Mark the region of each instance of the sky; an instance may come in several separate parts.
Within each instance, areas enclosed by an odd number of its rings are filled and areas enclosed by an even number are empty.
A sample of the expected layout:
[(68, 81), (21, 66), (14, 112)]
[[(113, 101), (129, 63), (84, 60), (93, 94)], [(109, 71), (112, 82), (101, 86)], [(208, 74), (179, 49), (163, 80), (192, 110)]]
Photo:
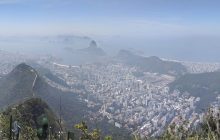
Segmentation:
[(208, 35), (220, 35), (220, 26), (219, 28), (220, 18), (220, 2), (217, 0), (0, 0), (0, 25), (1, 35), (11, 35), (15, 34), (30, 35), (57, 34), (73, 34), (71, 33), (86, 35), (109, 36), (129, 36), (133, 37), (162, 36), (182, 36), (191, 34)]
[(175, 46), (180, 48), (186, 47), (190, 48), (195, 47), (209, 47), (216, 48), (220, 42), (220, 0), (0, 0), (0, 36), (42, 36), (49, 35), (70, 34), (86, 36), (92, 37), (104, 42), (110, 46), (118, 44), (130, 47), (137, 45), (143, 48), (148, 44), (148, 47), (161, 47), (163, 46), (169, 48)]

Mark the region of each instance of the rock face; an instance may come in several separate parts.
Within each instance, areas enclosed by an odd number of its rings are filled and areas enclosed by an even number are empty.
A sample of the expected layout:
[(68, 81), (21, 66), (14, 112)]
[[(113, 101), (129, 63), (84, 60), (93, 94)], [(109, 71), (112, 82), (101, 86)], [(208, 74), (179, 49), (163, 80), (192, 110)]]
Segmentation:
[(98, 47), (97, 43), (93, 40), (92, 40), (89, 45), (90, 46), (84, 49), (82, 49), (79, 51), (86, 53), (86, 55), (97, 56), (105, 56), (106, 54), (103, 49)]
[(92, 48), (97, 48), (97, 44), (93, 39), (90, 43), (89, 47)]

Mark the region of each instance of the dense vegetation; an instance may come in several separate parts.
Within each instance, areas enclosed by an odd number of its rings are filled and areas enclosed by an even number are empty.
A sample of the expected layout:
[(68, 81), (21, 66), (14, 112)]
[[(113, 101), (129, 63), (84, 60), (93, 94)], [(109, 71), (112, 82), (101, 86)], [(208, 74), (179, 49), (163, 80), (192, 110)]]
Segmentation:
[[(60, 113), (62, 113), (62, 127), (64, 127), (68, 130), (74, 132), (76, 138), (90, 137), (86, 140), (108, 139), (119, 140), (127, 140), (131, 139), (130, 132), (122, 128), (117, 128), (113, 125), (109, 124), (107, 119), (101, 119), (97, 121), (92, 121), (88, 114), (89, 109), (87, 107), (82, 101), (80, 101), (77, 95), (73, 93), (66, 93), (50, 86), (44, 80), (33, 68), (25, 64), (20, 64), (9, 74), (7, 76), (0, 79), (0, 87), (1, 91), (0, 98), (0, 104), (3, 111), (0, 116), (0, 128), (1, 136), (7, 138), (10, 134), (8, 133), (10, 120), (10, 116), (13, 116), (13, 121), (17, 120), (20, 124), (22, 128), (20, 138), (23, 139), (32, 139), (36, 137), (43, 136), (43, 128), (39, 130), (42, 125), (39, 120), (46, 118), (53, 129), (50, 133), (52, 137), (56, 138), (58, 129), (59, 128), (56, 116)], [(196, 96), (200, 97), (204, 104), (204, 100), (210, 102), (209, 98), (213, 99), (220, 93), (220, 89), (217, 83), (220, 83), (220, 72), (212, 72), (214, 73), (194, 74), (187, 74), (178, 78), (175, 82), (170, 85), (171, 90), (178, 89), (182, 92), (186, 91)], [(192, 140), (196, 139), (219, 140), (219, 127), (220, 115), (210, 111), (209, 112), (200, 127), (195, 129), (186, 129), (187, 122), (181, 126), (171, 125), (163, 135), (162, 137), (153, 139), (176, 140)], [(33, 87), (33, 82), (37, 74), (36, 82)], [(142, 139), (138, 136), (134, 136), (134, 139)], [(78, 123), (82, 121), (86, 121), (86, 123)], [(34, 97), (39, 97), (36, 99), (31, 99)], [(59, 112), (62, 106), (62, 112)], [(77, 123), (76, 127), (72, 126)], [(103, 137), (106, 135), (110, 135), (111, 136)], [(41, 131), (42, 135), (38, 135)], [(24, 99), (28, 101), (24, 102)], [(13, 105), (9, 107), (8, 105)]]
[[(49, 107), (45, 102), (38, 98), (32, 98), (18, 104), (13, 105), (8, 107), (0, 113), (0, 139), (9, 139), (9, 137), (15, 137), (14, 135), (10, 135), (10, 123), (12, 127), (13, 125), (10, 121), (11, 116), (13, 118), (12, 122), (17, 121), (21, 129), (20, 133), (19, 140), (26, 140), (37, 139), (44, 135), (48, 138), (53, 139), (59, 139), (59, 136), (63, 139), (66, 139), (68, 136), (67, 130), (63, 127), (65, 127), (63, 123), (60, 124), (59, 120)], [(120, 140), (127, 140), (131, 138), (127, 132), (127, 130), (123, 129), (116, 128), (106, 122), (105, 124), (102, 122), (97, 122), (95, 127), (93, 123), (89, 123), (92, 127), (89, 129), (85, 122), (77, 124), (73, 128), (74, 124), (71, 124), (72, 129), (68, 129), (71, 134), (75, 134), (71, 138), (81, 138), (81, 130), (84, 137), (92, 138), (95, 137), (100, 139), (105, 138), (109, 140), (112, 138)], [(100, 128), (106, 128), (107, 126), (110, 132), (112, 130), (111, 136), (104, 137), (104, 132), (107, 130), (102, 129), (102, 133)], [(41, 124), (45, 122), (45, 118), (48, 123), (46, 128), (45, 135), (43, 132), (44, 125)], [(59, 134), (60, 129), (63, 132), (61, 136)], [(46, 138), (41, 138), (43, 140)], [(106, 125), (105, 127), (102, 125)]]
[(154, 56), (150, 57), (144, 57), (137, 55), (134, 54), (129, 51), (125, 50), (121, 50), (118, 54), (117, 59), (118, 57), (118, 60), (128, 65), (138, 67), (140, 68), (144, 71), (156, 73), (165, 74), (180, 75), (186, 72), (187, 71), (186, 69), (181, 63), (169, 61), (164, 61), (160, 59), (159, 58)]
[(37, 71), (39, 75), (43, 77), (43, 76), (56, 83), (65, 87), (69, 87), (69, 85), (62, 79), (61, 79), (55, 75), (47, 68), (43, 67), (40, 65), (34, 62), (29, 62), (32, 67)]
[(220, 110), (216, 111), (217, 110), (213, 111), (213, 109), (209, 109), (209, 110), (206, 115), (205, 115), (202, 123), (196, 128), (194, 126), (190, 128), (187, 128), (188, 124), (187, 122), (180, 126), (174, 125), (176, 124), (171, 125), (159, 140), (161, 139), (164, 140), (219, 140), (220, 138)]
[(54, 139), (58, 138), (57, 133), (60, 127), (59, 126), (58, 120), (55, 115), (48, 106), (47, 104), (40, 99), (36, 98), (32, 99), (30, 99), (21, 103), (17, 105), (14, 105), (9, 107), (0, 114), (0, 130), (1, 132), (0, 139), (9, 139), (10, 135), (10, 119), (12, 116), (12, 123), (16, 121), (17, 121), (19, 126), (20, 126), (20, 137), (19, 135), (20, 140), (30, 140), (34, 139), (38, 137), (38, 130), (39, 132), (42, 128), (41, 123), (43, 120), (48, 120), (48, 128), (51, 128), (50, 129), (47, 133), (47, 135), (50, 135), (50, 138), (54, 138)]
[[(11, 106), (4, 110), (0, 115), (0, 139), (4, 140), (9, 139), (10, 133), (10, 116), (13, 116), (13, 121), (18, 121), (21, 129), (20, 133), (19, 140), (34, 140), (40, 139), (44, 140), (47, 139), (54, 140), (59, 139), (59, 134), (60, 126), (57, 119), (55, 114), (51, 111), (47, 104), (40, 99), (34, 98), (35, 99), (30, 99), (19, 104)], [(187, 121), (184, 121), (182, 125), (178, 125), (174, 124), (170, 125), (164, 133), (164, 134), (156, 138), (142, 137), (139, 135), (135, 135), (131, 138), (125, 136), (120, 138), (128, 140), (128, 139), (135, 140), (220, 140), (220, 110), (214, 109), (209, 109), (203, 119), (203, 123), (196, 127), (188, 127)], [(78, 130), (73, 133), (67, 133), (65, 129), (62, 128), (63, 134), (60, 139), (67, 139), (68, 136), (70, 140), (76, 138), (82, 140), (115, 140), (114, 136), (108, 135), (107, 136), (102, 133), (101, 129), (89, 127), (86, 122), (82, 122), (71, 126)], [(43, 130), (42, 123), (46, 117), (48, 126), (45, 132), (46, 138), (41, 138), (40, 132), (41, 134)]]
[[(67, 92), (62, 92), (62, 91), (52, 87), (48, 84), (44, 80), (38, 72), (31, 67), (23, 63), (19, 65), (10, 73), (6, 76), (0, 79), (0, 87), (1, 91), (0, 98), (0, 109), (3, 109), (9, 105), (17, 104), (25, 99), (26, 100), (35, 97), (42, 99), (46, 103), (50, 106), (52, 111), (58, 116), (61, 113), (62, 120), (64, 120), (65, 124), (62, 124), (69, 130), (73, 129), (73, 124), (76, 124), (84, 120), (91, 126), (92, 126), (102, 129), (104, 134), (108, 134), (112, 135), (116, 139), (122, 140), (124, 136), (128, 134), (129, 132), (123, 129), (117, 128), (113, 125), (109, 124), (106, 120), (91, 121), (89, 117), (89, 109), (84, 102), (79, 99), (78, 95), (73, 93)], [(38, 75), (35, 83), (33, 87), (33, 85), (36, 74)], [(61, 106), (61, 112), (59, 111)]]
[(32, 85), (35, 77), (34, 73), (31, 71), (31, 67), (30, 67), (27, 65), (22, 64), (18, 66), (11, 72), (6, 76), (0, 79), (0, 87), (1, 91), (0, 98), (0, 108), (2, 108), (11, 104), (17, 103), (17, 101), (22, 101), (20, 100), (29, 97), (33, 95)]
[[(42, 118), (40, 117), (46, 116), (53, 127), (54, 128), (53, 137), (57, 136), (55, 132), (58, 128), (56, 116), (42, 100), (38, 99), (33, 99), (6, 109), (0, 116), (0, 122), (2, 134), (3, 137), (8, 137), (9, 123), (9, 119), (12, 114), (14, 119), (16, 118), (22, 127), (21, 136), (19, 136), (23, 139), (31, 139), (37, 136), (38, 127), (40, 127), (37, 118)], [(156, 139), (169, 140), (198, 140), (196, 139), (219, 140), (219, 126), (220, 120), (219, 113), (215, 114), (210, 110), (207, 116), (205, 117), (204, 122), (199, 128), (194, 130), (192, 129), (186, 129), (187, 123), (182, 126), (177, 126), (174, 124), (169, 127), (162, 137)], [(101, 121), (96, 123), (88, 122), (88, 125), (92, 127), (83, 132), (74, 131), (76, 137), (80, 137), (81, 134), (89, 136), (93, 136), (97, 139), (90, 139), (93, 140), (100, 139), (104, 139), (103, 135), (109, 134), (112, 136), (105, 139), (116, 139), (120, 140), (124, 139), (126, 140), (131, 139), (128, 132), (124, 129), (117, 129), (106, 121)], [(72, 103), (78, 107), (72, 108), (72, 104), (68, 107), (62, 109), (68, 112), (63, 112), (64, 116), (63, 117), (66, 122), (73, 128), (73, 125), (78, 123), (83, 120), (89, 120), (84, 117), (79, 117), (85, 115), (82, 111), (87, 107), (78, 101), (73, 99), (76, 102)], [(49, 100), (48, 102), (58, 108), (60, 106), (55, 102), (51, 102), (50, 97), (56, 99), (60, 97), (53, 88), (49, 87), (43, 83), (42, 79), (39, 79), (36, 89), (37, 93), (43, 93), (48, 94), (48, 98), (43, 98)], [(88, 127), (85, 123), (81, 128), (79, 124), (76, 128), (82, 131), (83, 127)], [(135, 135), (134, 139), (142, 139)], [(31, 91), (23, 89), (23, 93), (25, 90), (26, 92)], [(22, 97), (22, 93), (18, 95)], [(88, 135), (84, 133), (88, 131)], [(24, 82), (28, 79), (26, 79), (22, 82)], [(67, 118), (66, 116), (72, 116)], [(16, 75), (19, 77), (21, 75)], [(11, 79), (10, 77), (6, 79)], [(213, 78), (217, 76), (215, 75)]]
[(220, 93), (220, 85), (219, 87), (220, 79), (220, 72), (209, 72), (211, 73), (192, 74), (187, 74), (180, 77), (170, 84), (170, 89), (173, 90), (178, 89), (182, 93), (187, 92), (191, 95), (196, 97), (200, 97), (201, 100), (200, 101), (197, 106), (199, 110), (207, 108), (211, 102), (213, 102)]

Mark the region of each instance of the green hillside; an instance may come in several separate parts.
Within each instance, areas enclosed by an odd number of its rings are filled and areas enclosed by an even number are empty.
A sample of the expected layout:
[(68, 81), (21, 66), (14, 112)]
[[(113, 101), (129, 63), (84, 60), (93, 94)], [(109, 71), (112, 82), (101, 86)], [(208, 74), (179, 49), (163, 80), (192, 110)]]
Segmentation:
[(160, 59), (159, 58), (154, 56), (150, 57), (145, 57), (136, 55), (129, 51), (125, 50), (120, 50), (117, 56), (117, 57), (119, 61), (126, 64), (131, 66), (135, 66), (140, 68), (144, 71), (150, 72), (163, 74), (180, 75), (184, 73), (186, 73), (187, 70), (186, 69), (181, 63), (169, 61), (164, 61)]
[(188, 92), (193, 96), (202, 98), (198, 104), (198, 108), (200, 109), (204, 109), (210, 106), (208, 105), (215, 100), (218, 95), (220, 95), (220, 72), (209, 72), (211, 73), (192, 74), (187, 74), (180, 77), (170, 84), (170, 89), (173, 90), (177, 89), (181, 91), (182, 93), (184, 92)]
[(32, 86), (35, 78), (35, 73), (36, 71), (29, 66), (24, 64), (20, 64), (20, 65), (16, 67), (13, 71), (6, 76), (0, 79), (0, 90), (1, 88), (0, 97), (0, 104), (1, 108), (5, 106), (7, 106), (11, 104), (17, 103), (17, 101), (21, 101), (21, 99), (30, 98), (33, 94)]
[[(97, 127), (103, 130), (103, 134), (108, 135), (108, 134), (118, 136), (120, 140), (122, 135), (128, 135), (129, 132), (126, 130), (117, 128), (113, 125), (108, 124), (106, 120), (92, 121), (89, 115), (89, 111), (92, 111), (87, 107), (86, 103), (80, 100), (77, 94), (69, 92), (64, 92), (56, 88), (52, 87), (46, 82), (36, 70), (23, 63), (15, 67), (13, 71), (6, 76), (0, 79), (0, 90), (1, 88), (0, 97), (0, 109), (3, 109), (10, 105), (16, 104), (25, 100), (32, 98), (39, 98), (46, 102), (52, 110), (58, 117), (60, 113), (65, 126), (68, 130), (72, 130), (74, 124), (80, 123), (82, 121), (87, 121), (92, 126)], [(108, 129), (110, 125), (112, 129)], [(61, 113), (60, 111), (60, 105), (61, 106)]]
[(20, 132), (20, 140), (32, 139), (37, 138), (37, 134), (38, 130), (42, 128), (41, 123), (42, 120), (46, 118), (48, 121), (48, 130), (49, 128), (51, 129), (47, 132), (50, 133), (50, 136), (56, 138), (59, 130), (59, 125), (58, 120), (56, 116), (46, 103), (41, 100), (42, 99), (37, 98), (33, 98), (20, 103), (15, 105), (13, 105), (4, 110), (0, 115), (0, 123), (1, 139), (8, 139), (10, 134), (9, 129), (10, 123), (10, 118), (12, 115), (13, 122), (17, 121), (19, 126), (21, 127)]

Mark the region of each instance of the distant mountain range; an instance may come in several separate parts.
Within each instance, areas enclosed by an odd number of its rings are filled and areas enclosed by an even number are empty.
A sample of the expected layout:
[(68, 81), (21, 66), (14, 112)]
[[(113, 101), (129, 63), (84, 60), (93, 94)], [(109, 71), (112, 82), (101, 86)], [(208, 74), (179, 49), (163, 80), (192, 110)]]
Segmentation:
[(155, 73), (166, 74), (177, 75), (181, 75), (187, 72), (186, 68), (181, 63), (170, 61), (164, 61), (159, 58), (155, 56), (149, 57), (145, 57), (134, 54), (132, 52), (125, 50), (120, 50), (117, 56), (116, 57), (119, 61), (120, 62), (124, 63), (131, 66), (135, 66), (141, 68), (143, 71)]

